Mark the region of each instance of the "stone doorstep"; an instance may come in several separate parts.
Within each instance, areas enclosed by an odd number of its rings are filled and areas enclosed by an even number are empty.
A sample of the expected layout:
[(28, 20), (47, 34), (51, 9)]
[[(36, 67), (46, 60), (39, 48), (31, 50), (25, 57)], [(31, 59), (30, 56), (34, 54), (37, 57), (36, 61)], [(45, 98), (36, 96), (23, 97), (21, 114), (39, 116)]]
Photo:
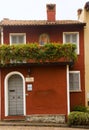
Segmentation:
[(65, 116), (66, 115), (60, 114), (53, 114), (55, 115), (51, 114), (42, 114), (36, 115), (38, 114), (32, 114), (34, 115), (30, 115), (26, 116), (26, 119), (25, 120), (31, 123), (52, 123), (61, 124), (65, 124), (66, 121)]
[(0, 121), (0, 126), (47, 126), (52, 127), (50, 126), (57, 127), (67, 127), (67, 124), (64, 122), (66, 122), (65, 115), (59, 114), (53, 114), (55, 115), (51, 114), (35, 114), (31, 115), (27, 115), (24, 119), (6, 119), (2, 121)]

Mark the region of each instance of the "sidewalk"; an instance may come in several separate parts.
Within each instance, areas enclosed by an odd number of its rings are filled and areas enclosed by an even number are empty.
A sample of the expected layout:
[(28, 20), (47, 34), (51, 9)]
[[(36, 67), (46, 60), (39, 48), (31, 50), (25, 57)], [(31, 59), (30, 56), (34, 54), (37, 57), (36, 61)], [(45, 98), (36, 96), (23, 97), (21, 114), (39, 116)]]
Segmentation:
[(68, 125), (67, 124), (63, 124), (51, 123), (35, 123), (24, 121), (0, 121), (0, 126), (43, 126), (56, 127), (68, 127)]
[(62, 124), (52, 123), (35, 123), (24, 121), (0, 121), (0, 126), (9, 126), (7, 127), (12, 126), (31, 126), (38, 127), (36, 126), (41, 127), (58, 127), (62, 128), (60, 127), (65, 128), (76, 128), (83, 129), (81, 128), (88, 129), (89, 129), (89, 126), (74, 126), (70, 127), (66, 124)]

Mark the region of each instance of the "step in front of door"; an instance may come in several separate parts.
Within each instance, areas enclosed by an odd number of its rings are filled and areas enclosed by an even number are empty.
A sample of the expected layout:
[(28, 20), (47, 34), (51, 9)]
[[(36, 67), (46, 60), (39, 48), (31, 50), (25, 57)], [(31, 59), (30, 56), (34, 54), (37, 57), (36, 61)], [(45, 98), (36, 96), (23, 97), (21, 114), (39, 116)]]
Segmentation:
[(33, 114), (35, 115), (30, 115), (26, 116), (26, 121), (28, 121), (34, 123), (57, 123), (64, 124), (66, 121), (65, 115), (63, 114), (55, 114), (57, 115), (53, 114), (55, 115), (51, 114), (53, 115), (49, 114), (41, 114), (37, 115)]

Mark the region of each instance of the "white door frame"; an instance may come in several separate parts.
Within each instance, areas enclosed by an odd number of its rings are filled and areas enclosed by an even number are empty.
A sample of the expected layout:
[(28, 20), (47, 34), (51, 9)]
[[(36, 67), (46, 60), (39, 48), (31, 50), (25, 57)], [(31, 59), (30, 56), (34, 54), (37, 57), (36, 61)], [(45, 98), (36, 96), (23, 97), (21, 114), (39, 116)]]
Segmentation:
[(4, 83), (4, 100), (5, 108), (4, 106), (5, 110), (5, 116), (8, 116), (8, 81), (9, 77), (15, 74), (17, 74), (21, 76), (23, 81), (23, 103), (24, 107), (23, 105), (24, 111), (24, 115), (26, 115), (26, 103), (25, 90), (25, 81), (24, 77), (21, 73), (17, 71), (13, 71), (13, 72), (8, 73), (5, 78)]

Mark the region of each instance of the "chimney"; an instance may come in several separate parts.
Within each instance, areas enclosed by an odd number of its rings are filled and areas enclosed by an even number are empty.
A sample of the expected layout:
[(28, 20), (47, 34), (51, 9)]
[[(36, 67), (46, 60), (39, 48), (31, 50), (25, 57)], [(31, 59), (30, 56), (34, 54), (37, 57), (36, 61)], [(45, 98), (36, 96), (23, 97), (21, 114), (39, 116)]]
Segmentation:
[(85, 11), (89, 11), (89, 0), (88, 3), (87, 1), (84, 8), (87, 10)]
[(56, 5), (54, 4), (48, 4), (46, 5), (47, 11), (47, 19), (49, 22), (53, 22), (57, 19), (55, 19), (56, 11)]
[(78, 19), (78, 21), (82, 12), (82, 9), (78, 9), (77, 11)]

